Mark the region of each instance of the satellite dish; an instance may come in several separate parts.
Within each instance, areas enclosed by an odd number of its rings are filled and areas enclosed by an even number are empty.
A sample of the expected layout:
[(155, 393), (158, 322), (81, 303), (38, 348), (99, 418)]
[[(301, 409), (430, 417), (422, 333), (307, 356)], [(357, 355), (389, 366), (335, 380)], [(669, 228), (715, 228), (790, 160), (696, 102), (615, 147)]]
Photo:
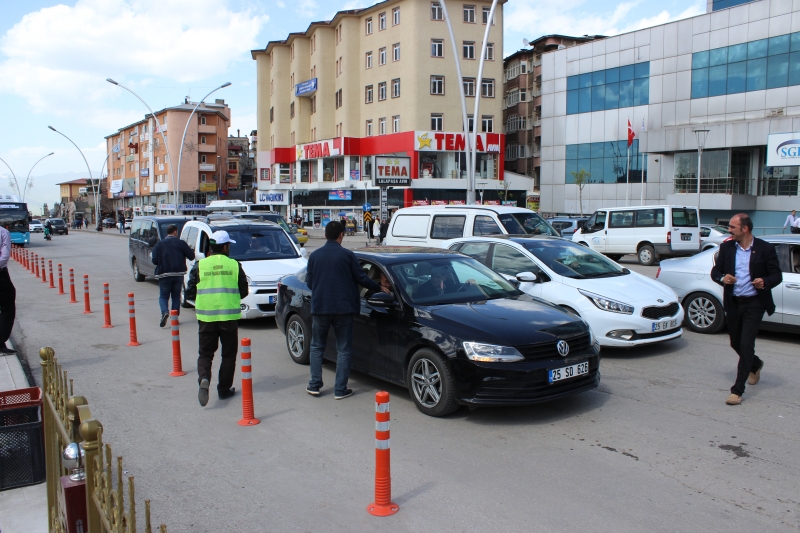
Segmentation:
[(527, 38), (523, 38), (523, 45), (527, 47), (528, 46), (530, 46), (530, 43), (528, 39)]

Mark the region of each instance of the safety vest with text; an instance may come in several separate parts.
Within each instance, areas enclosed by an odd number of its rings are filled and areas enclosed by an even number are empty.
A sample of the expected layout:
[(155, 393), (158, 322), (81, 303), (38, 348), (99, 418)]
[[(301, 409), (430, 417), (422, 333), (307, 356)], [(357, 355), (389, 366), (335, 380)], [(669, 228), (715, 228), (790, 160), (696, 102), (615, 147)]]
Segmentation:
[(209, 322), (239, 320), (241, 316), (240, 306), (241, 302), (238, 284), (239, 266), (238, 262), (222, 254), (215, 254), (199, 261), (198, 266), (199, 279), (195, 304), (196, 316), (199, 321)]

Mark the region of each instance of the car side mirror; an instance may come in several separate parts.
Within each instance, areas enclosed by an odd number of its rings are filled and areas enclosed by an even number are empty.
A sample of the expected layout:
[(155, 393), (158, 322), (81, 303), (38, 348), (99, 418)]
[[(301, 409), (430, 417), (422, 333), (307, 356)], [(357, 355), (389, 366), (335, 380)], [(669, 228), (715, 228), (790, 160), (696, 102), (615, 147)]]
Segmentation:
[(367, 303), (374, 306), (379, 307), (391, 307), (395, 305), (395, 301), (393, 295), (382, 292), (378, 292), (367, 298)]
[(523, 272), (517, 274), (516, 277), (517, 281), (522, 282), (529, 282), (534, 283), (538, 281), (538, 278), (536, 274), (532, 272), (527, 271)]
[(303, 248), (300, 248), (300, 253), (301, 257), (306, 258), (308, 254), (308, 253), (305, 247), (301, 247)]
[(196, 252), (195, 257), (196, 255), (196, 260), (200, 260), (205, 258), (205, 254), (202, 252)]

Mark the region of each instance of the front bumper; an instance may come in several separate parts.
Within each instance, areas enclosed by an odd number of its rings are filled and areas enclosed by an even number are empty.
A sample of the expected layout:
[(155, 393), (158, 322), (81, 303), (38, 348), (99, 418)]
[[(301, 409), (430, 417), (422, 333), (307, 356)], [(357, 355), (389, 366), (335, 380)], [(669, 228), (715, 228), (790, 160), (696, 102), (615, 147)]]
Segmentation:
[(270, 285), (253, 285), (249, 286), (249, 294), (241, 300), (241, 319), (252, 319), (275, 316), (275, 312), (277, 297), (277, 283)]
[[(604, 347), (629, 347), (666, 341), (680, 337), (682, 333), (681, 327), (684, 317), (684, 311), (681, 306), (676, 314), (656, 319), (641, 317), (642, 307), (637, 304), (632, 315), (613, 313), (594, 308), (585, 308), (581, 310), (582, 316), (589, 324), (598, 342)], [(662, 322), (675, 319), (677, 327), (667, 330), (653, 332), (653, 324)], [(628, 340), (607, 336), (611, 331), (628, 330), (635, 332), (632, 339)]]

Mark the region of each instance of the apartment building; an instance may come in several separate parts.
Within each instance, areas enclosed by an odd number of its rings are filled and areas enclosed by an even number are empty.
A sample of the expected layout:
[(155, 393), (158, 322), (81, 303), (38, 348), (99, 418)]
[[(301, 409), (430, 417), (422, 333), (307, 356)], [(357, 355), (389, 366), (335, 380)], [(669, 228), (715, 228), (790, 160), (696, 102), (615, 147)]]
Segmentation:
[[(177, 185), (178, 165), (182, 136), (190, 115), (197, 103), (187, 100), (182, 104), (155, 112), (156, 121), (150, 116), (122, 128), (106, 137), (109, 198), (113, 199), (114, 210), (129, 216), (143, 214), (199, 213), (207, 203), (227, 194), (229, 183), (227, 178), (228, 158), (228, 129), (231, 117), (229, 108), (222, 99), (199, 105), (187, 130), (180, 165), (180, 189), (176, 206), (174, 192)], [(168, 154), (172, 157), (173, 165), (169, 165)]]
[[(800, 143), (800, 4), (791, 0), (759, 0), (746, 3), (730, 0), (709, 2), (705, 14), (547, 53), (542, 56), (542, 128), (541, 197), (543, 212), (579, 213), (579, 191), (573, 176), (582, 169), (591, 175), (582, 192), (583, 213), (606, 207), (646, 204), (700, 205), (702, 222), (726, 224), (732, 214), (747, 212), (760, 232), (781, 231), (787, 213), (798, 206), (800, 158), (791, 146)], [(628, 160), (628, 120), (635, 135)], [(702, 145), (702, 163), (698, 171), (698, 149)]]
[[(388, 0), (366, 8), (338, 12), (331, 20), (313, 23), (303, 32), (289, 34), (285, 40), (269, 42), (264, 49), (251, 51), (258, 68), (258, 144), (257, 155), (259, 202), (272, 204), (277, 209), (303, 215), (309, 221), (319, 222), (343, 212), (360, 215), (360, 206), (366, 201), (376, 206), (380, 198), (375, 178), (395, 176), (397, 188), (389, 191), (389, 203), (396, 208), (412, 204), (465, 202), (467, 193), (464, 124), (453, 49), (439, 0)], [(473, 110), (476, 94), (481, 93), (479, 116), (469, 118), (478, 133), (478, 181), (487, 182), (485, 199), (497, 199), (498, 184), (504, 177), (504, 137), (502, 131), (502, 37), (504, 0), (499, 3), (493, 19), (489, 21), (490, 2), (469, 1), (447, 1), (470, 114)], [(477, 79), (480, 50), (487, 23), (490, 27), (483, 78)]]

